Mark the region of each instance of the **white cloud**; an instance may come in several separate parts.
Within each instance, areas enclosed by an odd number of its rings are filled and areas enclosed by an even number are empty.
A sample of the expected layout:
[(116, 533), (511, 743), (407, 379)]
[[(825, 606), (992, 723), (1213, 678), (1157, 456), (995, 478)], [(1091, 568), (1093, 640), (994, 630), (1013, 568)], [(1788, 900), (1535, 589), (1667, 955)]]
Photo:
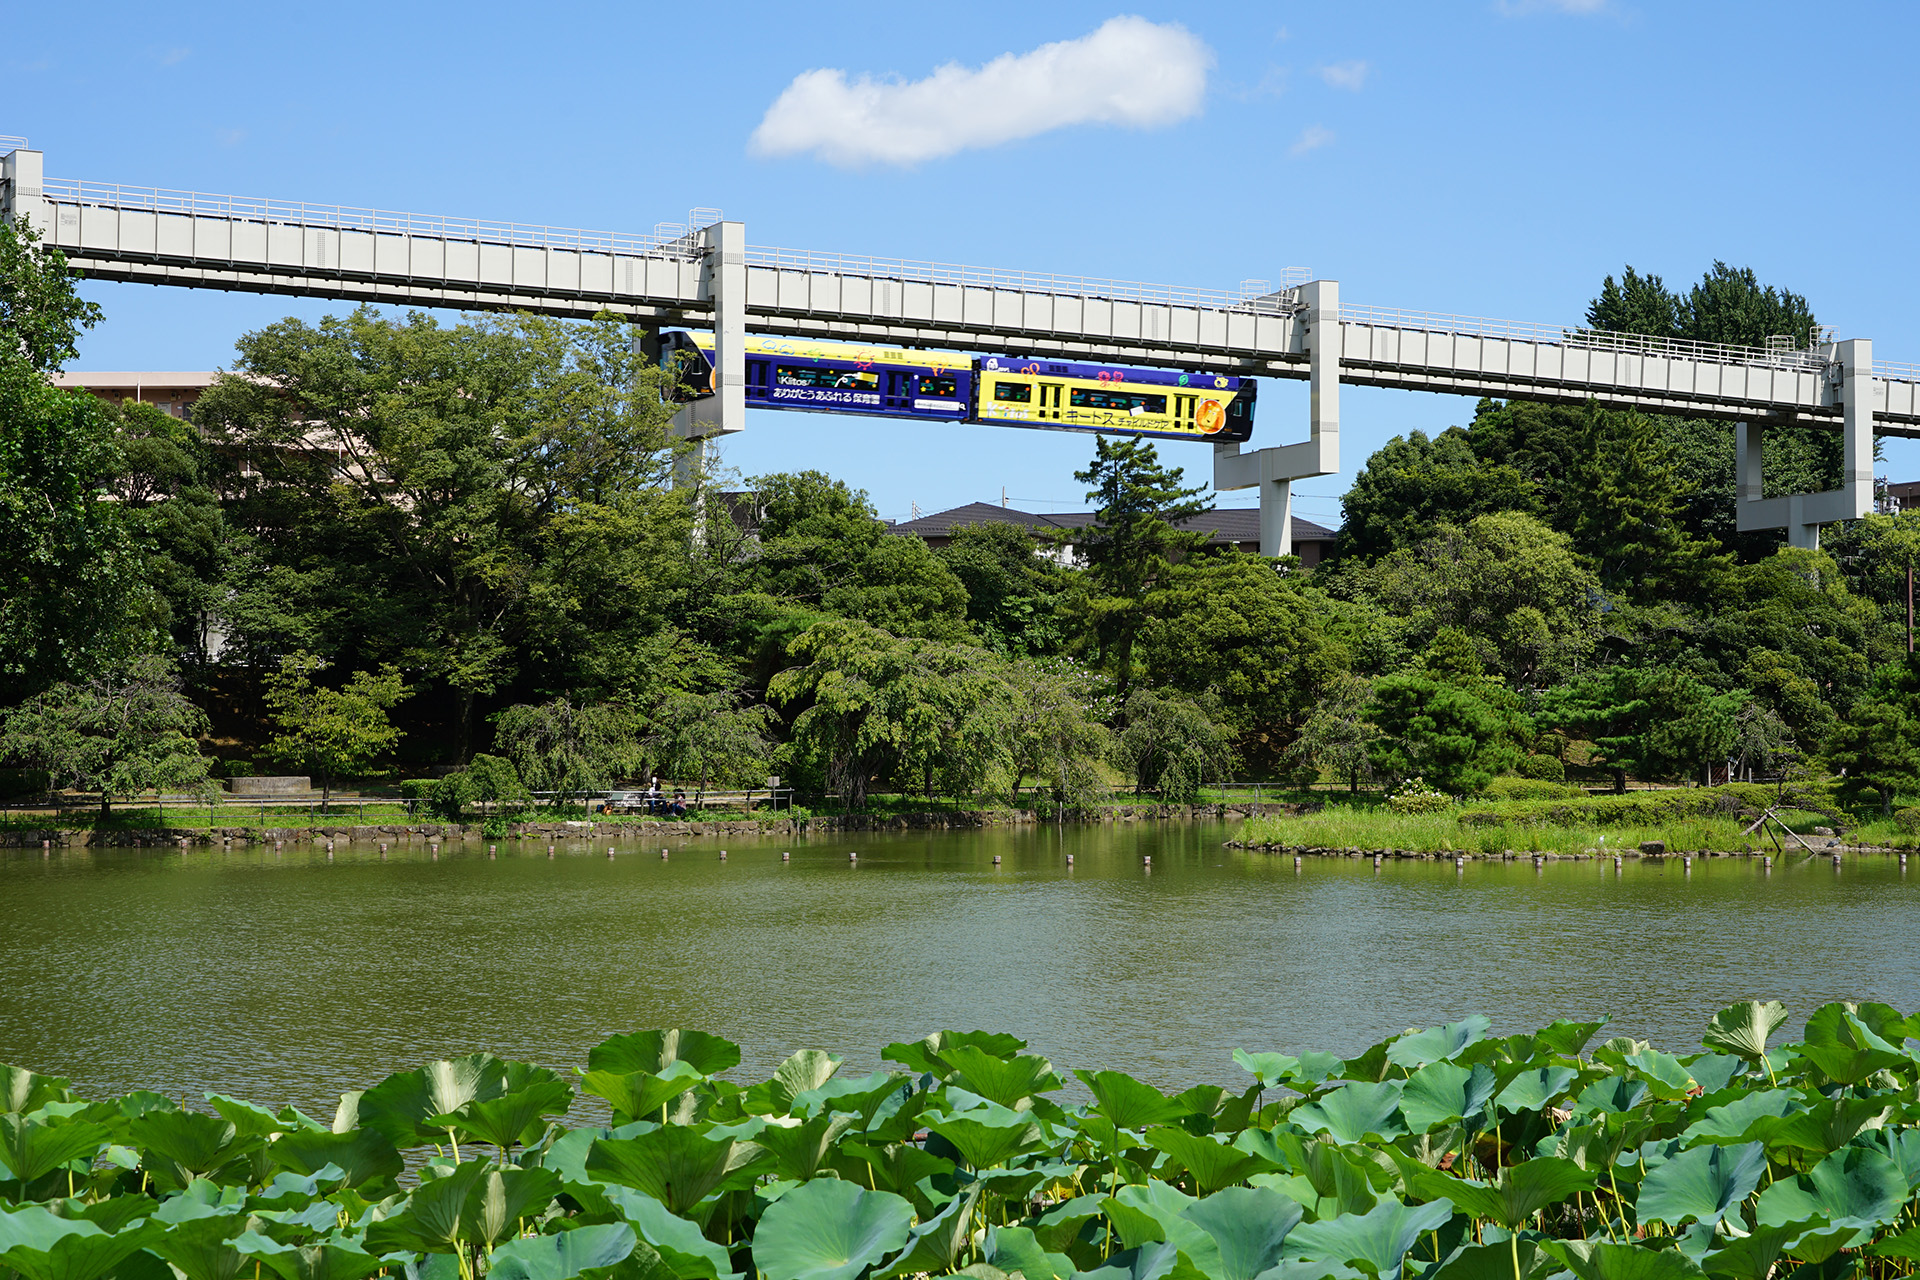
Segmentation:
[(1359, 60), (1353, 60), (1321, 67), (1319, 73), (1322, 80), (1330, 86), (1341, 89), (1356, 91), (1362, 88), (1370, 73), (1369, 63)]
[(909, 165), (973, 148), (988, 147), (1072, 125), (1092, 123), (1148, 128), (1172, 124), (1199, 113), (1214, 55), (1202, 41), (1178, 24), (1155, 24), (1136, 16), (1121, 16), (1078, 39), (1047, 44), (1024, 54), (1006, 53), (976, 70), (949, 63), (920, 81), (878, 80), (864, 74), (850, 81), (842, 69), (815, 69), (798, 76), (771, 106), (750, 140), (753, 152), (771, 156), (810, 153), (841, 168), (877, 164)]
[(187, 59), (191, 54), (192, 50), (187, 47), (172, 47), (161, 52), (157, 57), (162, 66), (172, 66), (177, 65)]
[(1323, 126), (1316, 124), (1304, 129), (1289, 150), (1290, 155), (1300, 156), (1334, 142), (1335, 134)]

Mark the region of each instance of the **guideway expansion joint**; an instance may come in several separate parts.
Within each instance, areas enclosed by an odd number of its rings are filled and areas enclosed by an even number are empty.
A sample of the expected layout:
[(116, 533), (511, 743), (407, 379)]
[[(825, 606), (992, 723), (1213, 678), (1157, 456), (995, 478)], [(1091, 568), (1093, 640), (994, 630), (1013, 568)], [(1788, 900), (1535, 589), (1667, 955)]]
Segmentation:
[(1260, 505), (1260, 550), (1266, 557), (1291, 555), (1291, 481), (1339, 471), (1339, 373), (1342, 344), (1338, 281), (1312, 281), (1293, 291), (1305, 323), (1299, 330), (1309, 368), (1310, 437), (1303, 442), (1240, 453), (1236, 444), (1215, 445), (1213, 487), (1218, 491), (1258, 488)]
[[(1739, 422), (1736, 429), (1737, 529), (1742, 532), (1785, 527), (1790, 546), (1818, 549), (1821, 524), (1862, 518), (1873, 511), (1873, 458), (1875, 383), (1870, 339), (1855, 339), (1835, 343), (1820, 349), (1829, 356), (1828, 381), (1835, 384), (1842, 407), (1843, 447), (1843, 487), (1825, 492), (1764, 497), (1764, 446), (1767, 421)], [(1775, 424), (1791, 423), (1790, 415)]]

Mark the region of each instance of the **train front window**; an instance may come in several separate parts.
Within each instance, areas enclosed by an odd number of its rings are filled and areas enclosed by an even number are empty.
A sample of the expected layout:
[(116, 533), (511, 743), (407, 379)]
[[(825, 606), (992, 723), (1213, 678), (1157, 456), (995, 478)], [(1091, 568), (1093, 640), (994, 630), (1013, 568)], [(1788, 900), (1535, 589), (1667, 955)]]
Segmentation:
[(929, 396), (952, 397), (957, 394), (957, 383), (953, 376), (918, 376), (917, 381), (917, 394)]
[(995, 386), (994, 399), (1001, 402), (1030, 403), (1032, 398), (1032, 385), (1003, 382), (998, 382)]
[(1167, 396), (1089, 387), (1075, 387), (1070, 394), (1071, 407), (1108, 410), (1129, 413), (1164, 415), (1167, 410)]

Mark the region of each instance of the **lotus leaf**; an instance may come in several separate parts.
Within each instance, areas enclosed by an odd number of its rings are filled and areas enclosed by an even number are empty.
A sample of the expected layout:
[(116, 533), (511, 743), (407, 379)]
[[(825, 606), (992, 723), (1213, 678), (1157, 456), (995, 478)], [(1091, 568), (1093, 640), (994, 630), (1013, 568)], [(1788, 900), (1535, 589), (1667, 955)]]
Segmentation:
[(1811, 1108), (1783, 1117), (1759, 1121), (1753, 1127), (1754, 1132), (1774, 1153), (1792, 1149), (1824, 1156), (1846, 1145), (1861, 1133), (1881, 1128), (1895, 1112), (1882, 1098), (1835, 1098), (1820, 1102)]
[(151, 1223), (109, 1234), (91, 1220), (60, 1218), (39, 1205), (29, 1205), (10, 1212), (0, 1212), (0, 1264), (17, 1272), (27, 1280), (96, 1280), (114, 1270), (125, 1259), (144, 1247), (159, 1230)]
[(926, 1217), (912, 1227), (906, 1244), (891, 1262), (873, 1273), (873, 1280), (883, 1280), (887, 1277), (922, 1274), (944, 1275), (954, 1271), (962, 1254), (971, 1242), (974, 1210), (981, 1193), (981, 1186), (977, 1183), (967, 1188), (937, 1213)]
[(289, 1126), (278, 1114), (256, 1104), (210, 1092), (204, 1095), (207, 1102), (221, 1118), (231, 1123), (243, 1137), (266, 1137), (281, 1132)]
[(0, 1164), (4, 1164), (7, 1178), (30, 1182), (72, 1161), (91, 1157), (106, 1145), (110, 1130), (104, 1125), (71, 1119), (49, 1123), (9, 1111), (0, 1115)]
[(786, 1193), (766, 1209), (753, 1235), (753, 1263), (768, 1280), (854, 1280), (907, 1242), (914, 1213), (908, 1201), (889, 1193), (866, 1190), (830, 1177), (807, 1182)]
[(190, 1175), (204, 1175), (235, 1158), (255, 1143), (242, 1135), (237, 1126), (222, 1117), (181, 1110), (153, 1110), (138, 1116), (128, 1122), (128, 1136), (130, 1144), (153, 1157), (172, 1162)]
[(1078, 1273), (1078, 1280), (1204, 1280), (1205, 1274), (1194, 1267), (1172, 1243), (1155, 1242), (1125, 1250), (1111, 1257), (1100, 1267)]
[(1654, 1097), (1665, 1100), (1683, 1099), (1697, 1084), (1689, 1069), (1676, 1057), (1658, 1050), (1644, 1048), (1637, 1052), (1623, 1055), (1623, 1062), (1637, 1078), (1644, 1080)]
[(789, 1057), (776, 1071), (773, 1077), (746, 1090), (741, 1101), (749, 1113), (763, 1115), (788, 1115), (801, 1094), (817, 1090), (824, 1086), (837, 1070), (842, 1060), (816, 1050), (802, 1050)]
[(1289, 1081), (1300, 1068), (1300, 1059), (1290, 1055), (1268, 1052), (1251, 1054), (1243, 1049), (1235, 1049), (1232, 1056), (1235, 1063), (1258, 1080), (1263, 1089), (1277, 1087)]
[(843, 1142), (839, 1149), (845, 1159), (838, 1166), (844, 1174), (857, 1169), (856, 1181), (866, 1181), (871, 1186), (904, 1194), (923, 1179), (950, 1174), (956, 1167), (953, 1162), (928, 1152), (921, 1147), (906, 1143), (894, 1143), (876, 1146), (853, 1142)]
[(1644, 1081), (1623, 1076), (1606, 1076), (1587, 1085), (1577, 1094), (1571, 1109), (1576, 1115), (1588, 1115), (1596, 1113), (1622, 1113), (1634, 1110), (1650, 1092)]
[(1737, 1056), (1750, 1062), (1758, 1062), (1766, 1057), (1768, 1039), (1788, 1018), (1785, 1006), (1779, 1001), (1750, 1001), (1728, 1006), (1715, 1014), (1701, 1040), (1705, 1047)]
[(1308, 1208), (1316, 1218), (1370, 1212), (1379, 1201), (1364, 1160), (1354, 1148), (1342, 1147), (1330, 1141), (1303, 1139), (1298, 1135), (1276, 1132), (1242, 1134), (1235, 1144), (1265, 1155), (1274, 1163), (1298, 1171), (1288, 1175), (1255, 1175), (1250, 1181), (1294, 1198)]
[(1292, 1111), (1288, 1118), (1311, 1133), (1325, 1132), (1341, 1143), (1355, 1143), (1369, 1138), (1389, 1139), (1408, 1131), (1400, 1111), (1401, 1081), (1385, 1081), (1377, 1083), (1355, 1083), (1342, 1086)]
[[(1911, 1062), (1902, 1050), (1883, 1036), (1859, 1014), (1862, 1007), (1831, 1003), (1815, 1011), (1806, 1024), (1805, 1042), (1797, 1051), (1831, 1080), (1845, 1084), (1857, 1083), (1881, 1069)], [(1864, 1008), (1892, 1015), (1873, 1018), (1880, 1028), (1904, 1039), (1906, 1032), (1904, 1020), (1884, 1005)]]
[(152, 1215), (158, 1222), (175, 1224), (206, 1217), (240, 1214), (246, 1206), (247, 1190), (244, 1186), (222, 1186), (208, 1179), (195, 1179), (178, 1194), (170, 1197), (156, 1207)]
[(1361, 1215), (1347, 1215), (1295, 1227), (1286, 1241), (1287, 1254), (1312, 1261), (1332, 1261), (1356, 1266), (1367, 1274), (1391, 1279), (1399, 1275), (1403, 1259), (1419, 1236), (1448, 1222), (1455, 1209), (1446, 1199), (1411, 1207), (1388, 1195), (1372, 1211)]
[(493, 1099), (471, 1101), (453, 1113), (430, 1118), (426, 1124), (454, 1130), (472, 1139), (490, 1143), (503, 1149), (533, 1140), (544, 1127), (544, 1117), (566, 1113), (573, 1099), (573, 1090), (561, 1080), (538, 1081)]
[(1476, 1064), (1471, 1068), (1445, 1061), (1428, 1064), (1413, 1072), (1402, 1088), (1399, 1104), (1408, 1129), (1415, 1134), (1425, 1133), (1442, 1126), (1480, 1116), (1496, 1089), (1496, 1076), (1486, 1064)]
[(899, 1063), (912, 1070), (945, 1080), (953, 1069), (944, 1056), (947, 1049), (963, 1045), (975, 1047), (994, 1057), (1009, 1058), (1020, 1053), (1026, 1046), (1026, 1042), (1010, 1035), (980, 1031), (960, 1032), (948, 1030), (933, 1033), (917, 1042), (888, 1044), (882, 1052), (883, 1059)]
[(682, 1280), (713, 1280), (731, 1275), (732, 1265), (726, 1248), (706, 1238), (697, 1223), (673, 1214), (658, 1199), (626, 1187), (608, 1184), (603, 1190), (621, 1217), (632, 1227), (671, 1273)]
[(1021, 1274), (1027, 1280), (1068, 1280), (1076, 1271), (1071, 1259), (1064, 1254), (1045, 1250), (1033, 1229), (1020, 1226), (1003, 1226), (991, 1230), (987, 1236), (984, 1252), (988, 1261), (1002, 1271)]
[(913, 1092), (908, 1078), (896, 1073), (874, 1073), (864, 1077), (849, 1080), (831, 1079), (815, 1088), (801, 1091), (794, 1096), (789, 1113), (809, 1117), (830, 1113), (847, 1113), (859, 1116), (863, 1126), (877, 1115), (881, 1107), (897, 1095)]
[(1883, 1153), (1864, 1148), (1849, 1148), (1826, 1157), (1805, 1175), (1777, 1181), (1760, 1193), (1755, 1205), (1756, 1222), (1763, 1226), (1785, 1226), (1823, 1217), (1836, 1223), (1864, 1224), (1854, 1239), (1858, 1242), (1872, 1226), (1892, 1219), (1904, 1203), (1907, 1192), (1906, 1179), (1897, 1166)]
[(1065, 1082), (1054, 1073), (1050, 1061), (1034, 1055), (1003, 1057), (992, 1055), (975, 1045), (962, 1044), (946, 1048), (941, 1055), (956, 1072), (952, 1082), (1003, 1106), (1016, 1107), (1022, 1100), (1059, 1089)]
[(443, 1177), (423, 1182), (409, 1197), (404, 1210), (372, 1224), (367, 1230), (367, 1247), (384, 1252), (394, 1250), (434, 1251), (456, 1242), (490, 1244), (516, 1231), (521, 1220), (542, 1213), (560, 1189), (560, 1177), (550, 1169), (501, 1169), (477, 1160), (459, 1165)]
[[(377, 1129), (402, 1148), (446, 1140), (447, 1126), (431, 1124), (432, 1119), (458, 1111), (470, 1102), (498, 1097), (505, 1091), (506, 1069), (502, 1061), (490, 1054), (476, 1053), (454, 1059), (436, 1061), (416, 1070), (394, 1074), (356, 1099), (356, 1124)], [(340, 1116), (336, 1116), (335, 1129), (341, 1129)]]
[(1425, 1198), (1449, 1200), (1458, 1210), (1497, 1222), (1510, 1230), (1518, 1229), (1537, 1213), (1595, 1185), (1599, 1171), (1582, 1168), (1573, 1161), (1556, 1157), (1540, 1157), (1501, 1168), (1492, 1183), (1467, 1180), (1425, 1169), (1409, 1179), (1409, 1188)]
[(396, 1177), (404, 1167), (403, 1159), (391, 1141), (381, 1132), (369, 1128), (340, 1133), (301, 1131), (283, 1133), (267, 1147), (267, 1155), (280, 1167), (304, 1174), (315, 1174), (329, 1165), (338, 1169), (348, 1186), (360, 1187), (377, 1180)]
[(1164, 1241), (1177, 1248), (1191, 1266), (1210, 1276), (1222, 1267), (1219, 1246), (1212, 1235), (1186, 1215), (1196, 1204), (1205, 1203), (1158, 1179), (1148, 1179), (1143, 1185), (1125, 1186), (1102, 1204), (1129, 1250)]
[(612, 1267), (633, 1254), (636, 1238), (633, 1228), (624, 1223), (583, 1226), (550, 1235), (535, 1235), (510, 1241), (493, 1250), (488, 1273), (490, 1280), (571, 1280), (584, 1272)]
[(1744, 1094), (1728, 1102), (1709, 1107), (1680, 1135), (1684, 1144), (1707, 1142), (1738, 1144), (1755, 1140), (1760, 1136), (1765, 1123), (1806, 1110), (1796, 1092), (1783, 1089), (1770, 1089)]
[(1676, 1227), (1691, 1221), (1715, 1224), (1751, 1194), (1768, 1168), (1764, 1145), (1756, 1142), (1738, 1146), (1699, 1146), (1686, 1150), (1651, 1171), (1643, 1182), (1635, 1202), (1635, 1213), (1640, 1222), (1659, 1221)]
[(608, 1100), (618, 1121), (641, 1119), (662, 1120), (661, 1111), (673, 1100), (703, 1081), (705, 1077), (689, 1062), (673, 1062), (658, 1073), (642, 1072), (619, 1074), (591, 1069), (581, 1077), (582, 1092)]
[(195, 1218), (177, 1223), (151, 1241), (148, 1247), (184, 1274), (188, 1280), (232, 1280), (250, 1260), (235, 1246), (234, 1238), (247, 1229), (247, 1218), (238, 1214)]
[(1211, 1280), (1253, 1280), (1279, 1262), (1286, 1236), (1303, 1218), (1301, 1206), (1283, 1195), (1268, 1189), (1233, 1187), (1196, 1202), (1184, 1211), (1184, 1216), (1212, 1237), (1218, 1250), (1219, 1266), (1207, 1272)]
[(1120, 1130), (1143, 1130), (1149, 1125), (1169, 1123), (1190, 1114), (1187, 1105), (1177, 1099), (1167, 1097), (1151, 1086), (1122, 1073), (1109, 1071), (1096, 1072), (1076, 1071), (1076, 1075), (1094, 1095), (1099, 1113)]
[(813, 1177), (827, 1160), (842, 1135), (857, 1124), (859, 1117), (849, 1114), (828, 1114), (790, 1126), (770, 1124), (761, 1127), (755, 1139), (773, 1158), (772, 1171), (776, 1177), (803, 1180)]
[(1495, 1107), (1502, 1112), (1513, 1113), (1543, 1110), (1570, 1087), (1579, 1076), (1577, 1068), (1563, 1066), (1549, 1066), (1522, 1070), (1511, 1077), (1495, 1098)]
[(348, 1240), (340, 1239), (309, 1245), (285, 1245), (254, 1232), (245, 1232), (233, 1240), (234, 1247), (244, 1254), (254, 1258), (284, 1280), (361, 1280), (382, 1270), (388, 1265), (384, 1259), (368, 1253)]
[(1444, 1261), (1427, 1273), (1424, 1280), (1515, 1280), (1516, 1276), (1523, 1279), (1558, 1270), (1558, 1260), (1548, 1256), (1536, 1240), (1522, 1238), (1486, 1244), (1466, 1244), (1450, 1253)]
[(1579, 1280), (1691, 1280), (1704, 1274), (1698, 1264), (1675, 1250), (1658, 1250), (1605, 1241), (1574, 1240), (1549, 1242), (1545, 1247), (1560, 1257)]
[(1492, 1022), (1484, 1016), (1476, 1015), (1460, 1022), (1406, 1034), (1392, 1041), (1386, 1048), (1386, 1058), (1395, 1065), (1410, 1070), (1429, 1063), (1451, 1059), (1469, 1046), (1484, 1037)]
[(1709, 1275), (1726, 1277), (1730, 1280), (1767, 1280), (1782, 1252), (1801, 1232), (1799, 1227), (1758, 1227), (1748, 1234), (1726, 1241), (1720, 1249), (1705, 1254), (1698, 1262)]
[(1212, 1137), (1191, 1134), (1182, 1129), (1165, 1126), (1148, 1128), (1144, 1136), (1148, 1145), (1167, 1154), (1177, 1167), (1187, 1170), (1194, 1178), (1197, 1189), (1206, 1195), (1243, 1181), (1253, 1174), (1273, 1170), (1277, 1165), (1261, 1155), (1239, 1147), (1226, 1145)]
[(73, 1100), (69, 1081), (62, 1078), (38, 1074), (17, 1066), (0, 1063), (0, 1113), (30, 1113), (49, 1103)]
[(926, 1127), (949, 1142), (971, 1168), (984, 1169), (999, 1167), (1015, 1156), (1040, 1146), (1043, 1136), (1041, 1126), (1029, 1112), (1017, 1112), (990, 1102), (957, 1114), (937, 1115), (926, 1119)]
[(640, 1072), (659, 1074), (674, 1062), (685, 1062), (702, 1076), (713, 1076), (732, 1069), (740, 1063), (740, 1047), (733, 1042), (700, 1031), (654, 1030), (613, 1037), (589, 1051), (588, 1070), (624, 1075)]
[(706, 1196), (750, 1185), (768, 1159), (766, 1151), (754, 1143), (708, 1137), (685, 1126), (670, 1126), (628, 1139), (605, 1139), (595, 1142), (585, 1161), (586, 1171), (594, 1177), (641, 1190), (665, 1203), (676, 1214), (684, 1215)]

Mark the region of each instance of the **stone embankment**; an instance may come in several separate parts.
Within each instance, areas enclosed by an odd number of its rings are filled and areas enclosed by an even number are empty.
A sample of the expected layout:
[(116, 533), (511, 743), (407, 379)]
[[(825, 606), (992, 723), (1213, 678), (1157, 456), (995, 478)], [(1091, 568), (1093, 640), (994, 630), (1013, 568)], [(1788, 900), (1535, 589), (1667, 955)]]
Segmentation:
[[(1689, 862), (1694, 858), (1732, 858), (1763, 857), (1771, 861), (1775, 852), (1767, 850), (1722, 851), (1669, 849), (1663, 841), (1648, 841), (1635, 846), (1591, 849), (1576, 853), (1509, 849), (1496, 853), (1453, 849), (1423, 850), (1226, 841), (1223, 847), (1296, 857), (1353, 858), (1424, 860), (1481, 861), (1580, 861), (1627, 858), (1680, 858)], [(1830, 854), (1837, 860), (1843, 852), (1886, 854), (1897, 852), (1891, 848), (1846, 843), (1836, 838), (1815, 837), (1808, 848), (1788, 847), (1787, 852), (1810, 855)]]
[[(778, 818), (672, 821), (515, 822), (489, 836), (481, 823), (324, 824), (301, 828), (251, 825), (106, 831), (46, 829), (0, 832), (0, 846), (33, 847), (217, 844), (287, 841), (326, 841), (396, 843), (494, 839), (554, 841), (575, 840), (651, 841), (657, 838), (692, 838), (730, 836), (794, 836), (840, 831), (889, 831), (986, 828), (1060, 821), (1052, 815), (1032, 810), (959, 810), (892, 815), (876, 814), (818, 815), (800, 819)], [(1248, 802), (1229, 805), (1112, 805), (1063, 820), (1069, 823), (1226, 819), (1296, 814), (1298, 805)]]

